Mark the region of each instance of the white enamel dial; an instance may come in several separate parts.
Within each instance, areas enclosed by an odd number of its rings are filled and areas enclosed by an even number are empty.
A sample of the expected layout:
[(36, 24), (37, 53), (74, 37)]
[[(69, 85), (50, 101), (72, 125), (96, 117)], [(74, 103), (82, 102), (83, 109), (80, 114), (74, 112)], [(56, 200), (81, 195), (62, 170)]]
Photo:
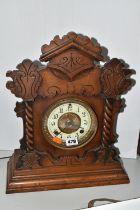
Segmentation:
[(88, 142), (89, 138), (94, 135), (95, 135), (97, 128), (97, 119), (95, 114), (93, 110), (87, 105), (80, 101), (76, 100), (67, 100), (64, 102), (59, 102), (55, 105), (51, 109), (50, 111), (45, 113), (43, 121), (43, 131), (48, 140), (52, 143), (59, 147), (68, 148), (72, 148), (77, 147), (84, 144)]

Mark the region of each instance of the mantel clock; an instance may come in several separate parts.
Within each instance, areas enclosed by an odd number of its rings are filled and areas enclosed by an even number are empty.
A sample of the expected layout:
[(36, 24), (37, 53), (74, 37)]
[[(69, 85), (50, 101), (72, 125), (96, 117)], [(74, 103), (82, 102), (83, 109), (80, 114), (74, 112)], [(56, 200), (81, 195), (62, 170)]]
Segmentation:
[[(7, 87), (17, 97), (21, 98), (23, 102), (17, 102), (15, 109), (17, 116), (22, 118), (23, 122), (23, 137), (20, 141), (20, 149), (16, 149), (13, 154), (8, 163), (7, 188), (7, 193), (47, 190), (84, 187), (115, 184), (128, 183), (129, 179), (124, 169), (118, 153), (118, 149), (113, 145), (117, 140), (117, 135), (115, 131), (117, 118), (118, 113), (123, 110), (124, 104), (121, 95), (127, 92), (133, 86), (134, 82), (130, 77), (134, 72), (127, 68), (123, 62), (116, 58), (110, 59), (101, 67), (100, 61), (104, 62), (103, 49), (99, 44), (95, 44), (89, 37), (77, 34), (73, 32), (70, 32), (61, 38), (56, 35), (49, 45), (45, 44), (41, 49), (42, 53), (40, 57), (40, 61), (32, 61), (28, 59), (23, 60), (17, 67), (17, 70), (7, 71), (7, 76), (13, 79), (7, 82)], [(45, 66), (40, 62), (48, 62)]]

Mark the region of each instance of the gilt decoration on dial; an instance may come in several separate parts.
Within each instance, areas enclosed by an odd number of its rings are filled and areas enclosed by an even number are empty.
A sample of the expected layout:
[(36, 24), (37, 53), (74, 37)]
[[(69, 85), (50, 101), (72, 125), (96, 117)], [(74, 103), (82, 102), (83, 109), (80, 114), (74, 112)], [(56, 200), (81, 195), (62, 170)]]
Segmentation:
[(96, 115), (92, 108), (89, 105), (82, 101), (77, 99), (66, 99), (57, 102), (53, 105), (47, 110), (45, 112), (43, 117), (42, 126), (43, 133), (46, 140), (48, 141), (53, 145), (59, 148), (66, 149), (75, 149), (83, 146), (93, 139), (97, 131), (98, 125), (98, 123)]

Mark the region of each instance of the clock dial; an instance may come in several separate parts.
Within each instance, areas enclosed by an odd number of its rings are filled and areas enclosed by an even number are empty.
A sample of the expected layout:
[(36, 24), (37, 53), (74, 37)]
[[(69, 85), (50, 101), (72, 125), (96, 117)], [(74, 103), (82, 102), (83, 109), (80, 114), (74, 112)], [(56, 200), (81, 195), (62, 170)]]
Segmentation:
[(88, 105), (83, 102), (79, 100), (73, 99), (69, 100), (65, 100), (57, 102), (56, 104), (52, 106), (49, 110), (45, 112), (43, 120), (43, 132), (46, 139), (47, 140), (54, 145), (58, 147), (67, 149), (72, 148), (76, 148), (80, 146), (82, 146), (89, 142), (94, 136), (96, 134), (97, 128), (97, 118), (94, 111)]

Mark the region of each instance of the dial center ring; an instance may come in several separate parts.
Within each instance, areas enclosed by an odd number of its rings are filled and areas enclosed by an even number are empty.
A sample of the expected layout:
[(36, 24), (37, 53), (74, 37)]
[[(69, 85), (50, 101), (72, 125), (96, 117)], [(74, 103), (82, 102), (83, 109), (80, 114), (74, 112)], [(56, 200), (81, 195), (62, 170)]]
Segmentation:
[(61, 116), (58, 121), (58, 126), (61, 131), (68, 134), (72, 133), (76, 131), (80, 128), (81, 124), (81, 120), (79, 116), (76, 114), (72, 112), (68, 112), (70, 113), (66, 113)]

